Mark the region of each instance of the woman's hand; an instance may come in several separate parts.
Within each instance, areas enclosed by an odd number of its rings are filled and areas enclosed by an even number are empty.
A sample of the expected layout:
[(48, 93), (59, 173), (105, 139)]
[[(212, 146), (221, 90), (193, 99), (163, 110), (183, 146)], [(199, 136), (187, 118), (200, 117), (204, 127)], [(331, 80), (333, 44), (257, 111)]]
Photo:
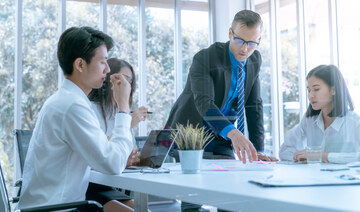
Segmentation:
[(131, 115), (132, 116), (131, 127), (132, 128), (138, 124), (140, 122), (145, 120), (147, 116), (148, 109), (146, 107), (142, 106), (142, 107), (135, 109)]
[(293, 158), (295, 162), (303, 161), (307, 161), (307, 157), (306, 154), (308, 154), (310, 158), (319, 158), (319, 155), (317, 154), (321, 154), (321, 158), (323, 163), (328, 163), (328, 153), (326, 152), (321, 153), (313, 152), (306, 152), (307, 149), (305, 149), (294, 153), (294, 158)]
[(122, 111), (126, 113), (128, 113), (130, 112), (129, 103), (129, 95), (130, 97), (131, 88), (130, 84), (125, 78), (122, 74), (118, 73), (119, 74), (112, 74), (110, 77), (112, 84), (113, 96), (116, 102), (118, 107), (118, 111)]
[(140, 159), (140, 155), (138, 151), (138, 148), (134, 148), (131, 153), (129, 157), (128, 158), (126, 167), (131, 166), (137, 165), (138, 162), (139, 164)]
[(324, 152), (322, 154), (322, 162), (325, 163), (329, 163), (328, 158), (328, 154), (330, 153)]
[(304, 161), (306, 161), (306, 149), (303, 149), (303, 150), (295, 152), (294, 155), (293, 159), (294, 159), (295, 162)]

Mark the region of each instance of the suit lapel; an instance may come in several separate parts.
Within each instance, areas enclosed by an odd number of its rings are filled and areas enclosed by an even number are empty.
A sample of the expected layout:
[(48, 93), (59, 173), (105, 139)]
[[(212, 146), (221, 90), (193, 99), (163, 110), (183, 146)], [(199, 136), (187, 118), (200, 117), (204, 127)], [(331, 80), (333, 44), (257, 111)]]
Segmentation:
[(229, 51), (229, 42), (227, 42), (224, 49), (224, 62), (225, 60), (224, 69), (225, 89), (224, 98), (222, 103), (221, 108), (223, 107), (228, 97), (229, 89), (230, 91), (231, 79), (231, 74), (232, 76), (231, 69), (231, 65)]

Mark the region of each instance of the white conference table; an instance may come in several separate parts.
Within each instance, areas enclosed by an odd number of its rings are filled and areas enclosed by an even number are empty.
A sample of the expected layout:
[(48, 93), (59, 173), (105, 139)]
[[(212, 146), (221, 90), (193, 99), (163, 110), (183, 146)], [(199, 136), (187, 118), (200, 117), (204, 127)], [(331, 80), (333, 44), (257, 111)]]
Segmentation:
[[(247, 182), (250, 180), (261, 178), (265, 178), (271, 175), (276, 176), (288, 177), (315, 176), (324, 174), (324, 171), (320, 171), (320, 164), (316, 165), (310, 165), (306, 164), (294, 165), (276, 164), (273, 171), (207, 171), (202, 170), (200, 174), (182, 174), (178, 165), (170, 164), (165, 164), (165, 167), (172, 169), (170, 173), (159, 173), (155, 174), (143, 173), (124, 173), (120, 175), (108, 175), (93, 171), (91, 173), (90, 181), (96, 183), (125, 189), (134, 191), (135, 211), (147, 211), (147, 194), (155, 195), (166, 198), (175, 199), (196, 204), (213, 206), (221, 209), (233, 211), (289, 211), (293, 212), (302, 211), (360, 211), (360, 185), (328, 186), (290, 187), (263, 187)], [(325, 172), (329, 175), (334, 175), (338, 176), (347, 173), (356, 174), (356, 169), (353, 168), (347, 171)], [(323, 164), (321, 167), (328, 167), (329, 165)]]

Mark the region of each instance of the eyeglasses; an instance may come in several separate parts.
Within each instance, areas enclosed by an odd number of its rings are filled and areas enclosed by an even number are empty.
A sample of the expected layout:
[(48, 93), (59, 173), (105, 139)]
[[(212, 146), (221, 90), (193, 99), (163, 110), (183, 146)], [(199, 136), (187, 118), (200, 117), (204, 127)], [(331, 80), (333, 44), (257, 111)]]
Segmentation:
[(232, 37), (235, 42), (237, 46), (242, 46), (245, 42), (247, 45), (247, 47), (253, 49), (251, 48), (256, 48), (257, 45), (259, 45), (259, 42), (250, 41), (246, 41), (238, 37), (235, 37), (235, 33), (234, 33), (233, 29), (231, 29), (232, 33)]

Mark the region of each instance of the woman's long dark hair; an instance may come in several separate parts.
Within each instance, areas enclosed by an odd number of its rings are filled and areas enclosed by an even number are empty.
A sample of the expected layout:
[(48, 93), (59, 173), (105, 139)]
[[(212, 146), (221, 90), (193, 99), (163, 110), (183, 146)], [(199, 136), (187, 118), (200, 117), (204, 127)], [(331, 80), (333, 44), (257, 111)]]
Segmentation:
[[(346, 115), (349, 110), (353, 112), (354, 108), (350, 94), (347, 87), (344, 79), (341, 73), (337, 67), (333, 65), (319, 65), (310, 71), (307, 76), (307, 80), (313, 76), (322, 80), (328, 85), (330, 89), (333, 88), (335, 92), (332, 100), (333, 106), (333, 110), (327, 115), (330, 117), (342, 117)], [(306, 117), (311, 117), (319, 114), (321, 110), (314, 110), (310, 103), (306, 113)]]
[(111, 86), (110, 77), (112, 74), (119, 73), (122, 68), (127, 67), (131, 70), (132, 74), (131, 92), (130, 93), (129, 104), (131, 108), (133, 100), (133, 95), (135, 91), (136, 87), (136, 82), (135, 73), (133, 68), (129, 63), (124, 60), (119, 59), (115, 58), (111, 58), (107, 60), (110, 69), (110, 73), (108, 74), (107, 75), (102, 87), (98, 89), (92, 89), (88, 96), (89, 100), (98, 103), (100, 106), (102, 115), (104, 119), (105, 123), (105, 129), (107, 129), (107, 124), (106, 117), (111, 116), (115, 112), (116, 108), (114, 107), (113, 106), (112, 102), (112, 98), (113, 92), (112, 94)]

